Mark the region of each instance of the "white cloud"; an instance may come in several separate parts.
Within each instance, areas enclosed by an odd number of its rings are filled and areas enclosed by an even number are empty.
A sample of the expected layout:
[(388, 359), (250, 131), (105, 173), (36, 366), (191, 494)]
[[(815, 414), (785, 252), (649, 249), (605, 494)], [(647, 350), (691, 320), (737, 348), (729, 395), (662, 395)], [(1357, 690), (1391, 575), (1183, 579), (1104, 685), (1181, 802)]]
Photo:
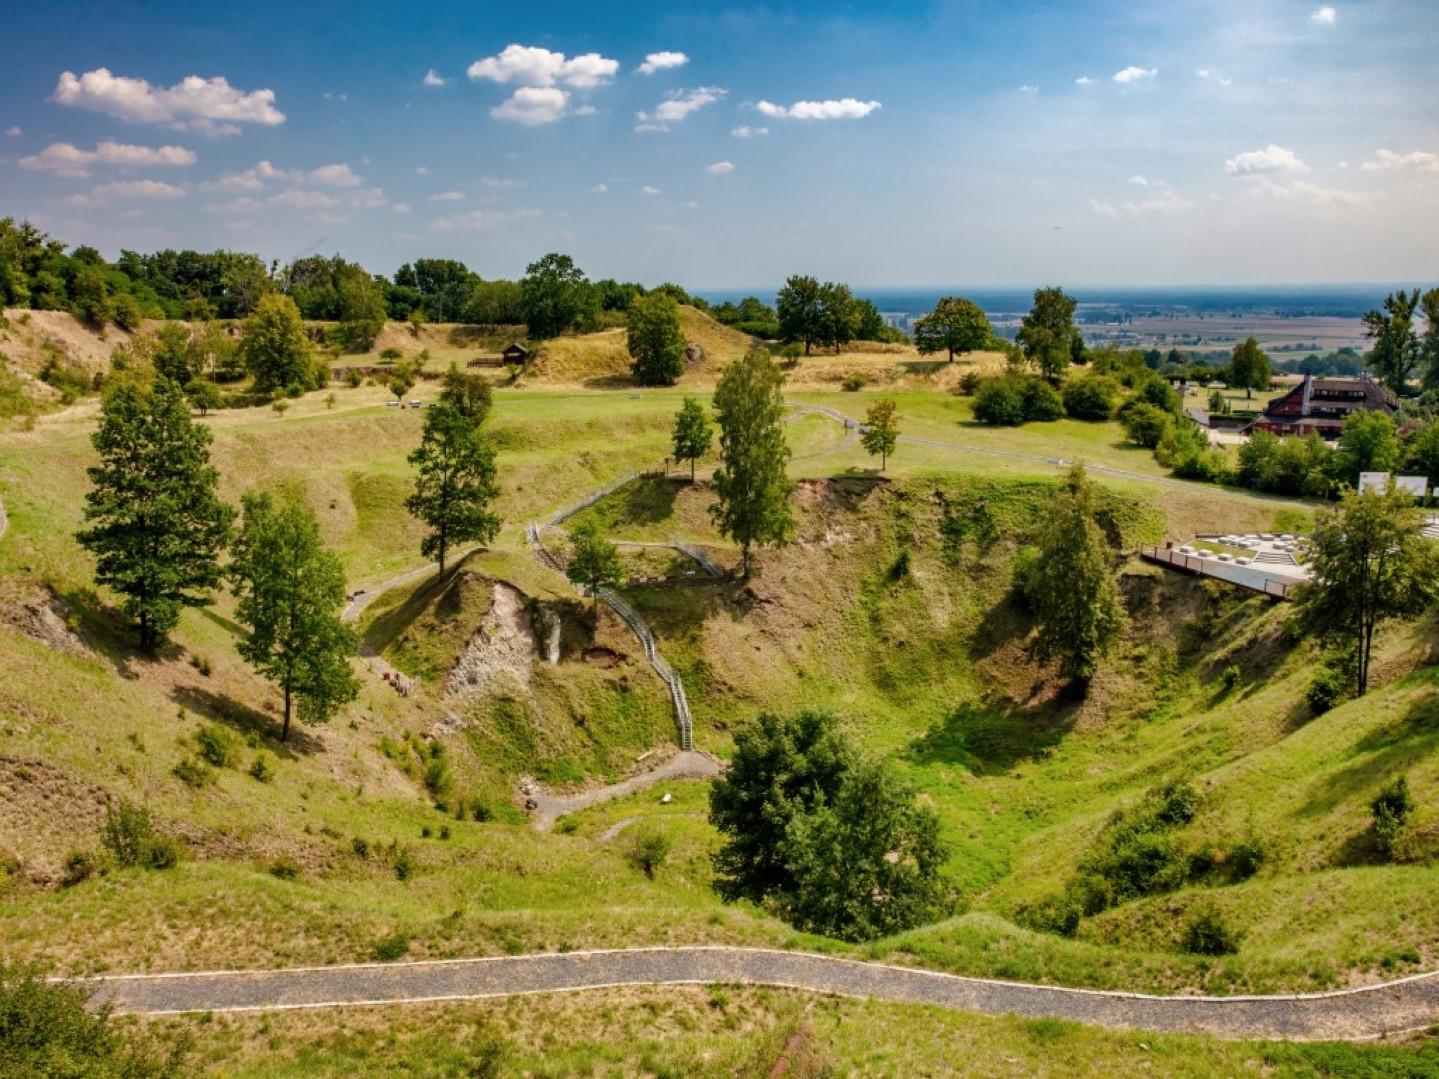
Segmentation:
[(206, 206), (207, 211), (222, 213), (251, 213), (258, 212), (263, 209), (265, 204), (261, 201), (248, 196), (242, 196), (223, 203), (213, 203)]
[(1363, 205), (1367, 200), (1364, 195), (1346, 190), (1324, 187), (1305, 180), (1294, 180), (1288, 183), (1279, 183), (1262, 174), (1249, 177), (1249, 189), (1291, 203), (1305, 203), (1322, 210)]
[(416, 167), (415, 171), (417, 175), (426, 176), (430, 174), (430, 168), (426, 165), (421, 165)]
[(229, 134), (238, 132), (237, 123), (253, 123), (269, 126), (282, 124), (286, 118), (274, 105), (275, 91), (264, 89), (248, 92), (232, 87), (224, 77), (203, 78), (192, 75), (167, 88), (153, 86), (144, 79), (116, 76), (104, 67), (77, 76), (68, 70), (61, 74), (52, 98), (58, 103), (99, 112), (132, 122), (166, 123), (210, 134)]
[(572, 115), (581, 117), (597, 115), (599, 110), (594, 106), (590, 104), (585, 104), (574, 109)]
[(1089, 199), (1090, 209), (1104, 217), (1115, 219), (1122, 217), (1134, 218), (1153, 214), (1170, 215), (1184, 212), (1192, 208), (1194, 204), (1170, 189), (1164, 189), (1153, 198), (1142, 201), (1127, 201), (1117, 206), (1112, 203), (1096, 199)]
[(554, 87), (522, 86), (506, 101), (490, 110), (490, 115), (498, 120), (532, 126), (555, 122), (563, 116), (568, 106), (569, 93)]
[(391, 208), (395, 213), (403, 215), (409, 214), (413, 208), (409, 204), (401, 202), (397, 202), (392, 204)]
[(1328, 26), (1336, 24), (1337, 18), (1337, 14), (1336, 10), (1333, 6), (1325, 5), (1314, 10), (1310, 15), (1310, 21), (1316, 24)]
[(879, 101), (861, 101), (854, 98), (844, 98), (819, 101), (798, 101), (787, 108), (764, 100), (757, 102), (755, 108), (763, 115), (773, 118), (785, 118), (806, 120), (856, 119), (865, 117), (882, 107)]
[(33, 171), (49, 171), (61, 176), (80, 177), (88, 175), (88, 166), (95, 164), (107, 164), (136, 167), (151, 166), (187, 166), (195, 163), (196, 155), (189, 149), (172, 145), (153, 147), (126, 144), (104, 139), (93, 151), (81, 149), (69, 143), (59, 142), (50, 144), (37, 154), (19, 159), (19, 167)]
[(524, 182), (509, 178), (482, 177), (479, 182), (482, 187), (489, 190), (508, 191), (524, 186)]
[(1017, 88), (1019, 93), (1025, 95), (1037, 95), (1039, 91), (1038, 85), (1026, 83)]
[(590, 189), (592, 193), (605, 193), (609, 191), (607, 184), (600, 182)]
[(1089, 201), (1090, 208), (1095, 212), (1103, 216), (1111, 218), (1118, 218), (1119, 214), (1117, 208), (1110, 203), (1092, 198)]
[(1097, 80), (1087, 75), (1081, 75), (1074, 80), (1075, 84), (1081, 86), (1087, 86), (1095, 84)]
[(1124, 85), (1138, 82), (1156, 77), (1158, 73), (1158, 68), (1145, 68), (1131, 65), (1115, 73), (1111, 78), (1115, 82)]
[(1418, 150), (1405, 153), (1401, 153), (1382, 148), (1376, 151), (1375, 160), (1364, 162), (1361, 167), (1367, 171), (1383, 171), (1406, 168), (1414, 168), (1422, 171), (1439, 172), (1439, 154)]
[(481, 230), (492, 228), (513, 221), (534, 219), (543, 216), (539, 210), (523, 209), (516, 211), (476, 210), (451, 217), (437, 218), (428, 226), (431, 231), (448, 231), (456, 229)]
[(294, 208), (330, 208), (340, 205), (339, 200), (324, 192), (306, 190), (298, 187), (291, 187), (271, 197), (268, 201), (271, 205)]
[(1208, 80), (1212, 80), (1220, 86), (1225, 87), (1232, 85), (1232, 80), (1221, 75), (1213, 69), (1209, 68), (1198, 68), (1195, 74), (1201, 79)]
[(649, 185), (645, 185), (640, 188), (640, 193), (647, 196), (656, 196), (662, 193), (659, 188)]
[(661, 51), (648, 54), (643, 62), (637, 69), (638, 73), (646, 76), (652, 75), (661, 70), (671, 69), (680, 67), (688, 63), (689, 58), (685, 53), (677, 51)]
[(759, 137), (768, 135), (770, 133), (768, 127), (745, 125), (741, 125), (731, 130), (731, 136), (740, 139), (749, 139), (753, 137)]
[(1149, 186), (1151, 181), (1143, 175), (1133, 175), (1128, 179), (1128, 183), (1132, 185), (1144, 187)]
[(430, 68), (426, 73), (422, 80), (422, 86), (431, 88), (444, 86), (448, 80), (441, 76), (434, 68)]
[(96, 199), (105, 200), (120, 198), (169, 199), (183, 198), (186, 194), (185, 188), (153, 180), (116, 181), (95, 187), (92, 194)]
[(636, 115), (644, 130), (667, 130), (667, 124), (681, 122), (690, 114), (721, 99), (728, 91), (717, 87), (700, 87), (694, 89), (673, 91), (650, 113), (640, 111)]
[(591, 52), (568, 59), (565, 54), (540, 47), (511, 44), (498, 55), (475, 61), (466, 71), (471, 80), (485, 79), (503, 84), (514, 83), (522, 87), (545, 88), (553, 87), (558, 83), (577, 88), (590, 88), (601, 85), (615, 76), (619, 69), (619, 62)]
[(705, 167), (705, 171), (711, 174), (727, 174), (735, 171), (735, 167), (733, 163), (726, 160), (711, 163)]
[(1293, 151), (1271, 143), (1265, 149), (1240, 153), (1233, 158), (1225, 161), (1225, 171), (1231, 175), (1253, 175), (1278, 172), (1306, 173), (1311, 170)]
[(309, 182), (337, 188), (347, 188), (360, 186), (363, 182), (362, 178), (354, 173), (350, 166), (344, 163), (335, 163), (316, 168), (310, 171), (307, 177)]
[(21, 127), (15, 125), (6, 129), (5, 134), (8, 137), (20, 137), (23, 133)]
[(461, 191), (451, 190), (431, 195), (428, 199), (433, 202), (456, 202), (463, 201), (465, 196)]

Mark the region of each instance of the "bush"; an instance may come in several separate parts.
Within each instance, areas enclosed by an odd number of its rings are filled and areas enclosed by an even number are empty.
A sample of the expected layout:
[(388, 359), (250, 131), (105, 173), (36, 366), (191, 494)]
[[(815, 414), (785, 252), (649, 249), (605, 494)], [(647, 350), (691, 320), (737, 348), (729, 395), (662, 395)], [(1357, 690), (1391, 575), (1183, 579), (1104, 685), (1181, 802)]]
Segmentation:
[(976, 420), (987, 425), (1020, 426), (1026, 419), (1024, 395), (1015, 380), (1007, 378), (991, 378), (982, 380), (975, 392), (974, 415)]
[(274, 769), (268, 754), (261, 752), (256, 755), (248, 771), (249, 776), (262, 783), (268, 783), (273, 779)]
[(0, 1075), (20, 1077), (123, 1077), (127, 1079), (167, 1079), (191, 1073), (185, 1041), (167, 1041), (159, 1031), (114, 1026), (109, 1006), (90, 1008), (91, 989), (83, 985), (49, 981), (38, 967), (0, 964)]
[(1080, 924), (1082, 913), (1075, 896), (1067, 889), (1065, 892), (1048, 898), (1031, 907), (1026, 907), (1018, 912), (1018, 921), (1028, 928), (1065, 937), (1072, 937), (1076, 934)]
[(1063, 391), (1063, 406), (1068, 415), (1076, 419), (1088, 421), (1105, 421), (1112, 414), (1119, 389), (1114, 381), (1104, 376), (1089, 375), (1068, 381)]
[(1236, 845), (1231, 851), (1226, 863), (1232, 879), (1238, 881), (1249, 879), (1260, 869), (1267, 857), (1267, 847), (1263, 839), (1256, 836), (1249, 836)]
[(1197, 812), (1199, 801), (1199, 794), (1192, 785), (1186, 781), (1181, 781), (1165, 787), (1159, 794), (1159, 807), (1155, 817), (1161, 824), (1176, 826), (1189, 823)]
[(1231, 692), (1239, 685), (1242, 677), (1239, 669), (1236, 665), (1230, 664), (1222, 671), (1220, 681), (1222, 690), (1226, 693)]
[(1318, 670), (1312, 678), (1306, 691), (1306, 700), (1311, 710), (1316, 716), (1324, 714), (1340, 703), (1347, 697), (1351, 682), (1347, 674), (1337, 664), (1327, 664)]
[(121, 800), (118, 804), (107, 807), (100, 834), (101, 845), (118, 866), (129, 867), (141, 864), (146, 850), (154, 837), (152, 821), (148, 810), (142, 806)]
[(966, 396), (973, 396), (983, 380), (982, 374), (976, 369), (972, 369), (965, 372), (959, 380), (959, 388), (961, 393)]
[(1061, 419), (1065, 413), (1064, 404), (1058, 392), (1046, 380), (1035, 378), (1026, 381), (1023, 390), (1023, 403), (1025, 421), (1046, 422)]
[(351, 845), (352, 852), (358, 857), (362, 859), (368, 859), (370, 850), (368, 841), (361, 837), (353, 837)]
[(653, 879), (656, 870), (664, 864), (671, 850), (671, 840), (663, 833), (653, 830), (644, 830), (637, 833), (631, 841), (627, 856), (631, 865), (645, 873), (648, 878)]
[(372, 949), (372, 957), (379, 962), (391, 962), (399, 959), (407, 953), (409, 948), (409, 939), (403, 934), (395, 933), (376, 942)]
[(1173, 420), (1169, 414), (1144, 401), (1135, 398), (1120, 408), (1118, 418), (1129, 440), (1145, 448), (1155, 449), (1160, 443)]
[(1392, 855), (1395, 842), (1414, 809), (1414, 805), (1409, 791), (1406, 777), (1401, 776), (1381, 790), (1371, 803), (1374, 836), (1380, 851), (1387, 856)]
[(413, 856), (408, 847), (402, 846), (393, 841), (388, 852), (391, 866), (397, 880), (404, 882), (409, 880), (414, 875), (415, 867)]
[(842, 390), (846, 392), (857, 392), (863, 388), (864, 380), (858, 376), (849, 376), (844, 379), (841, 384)]
[(64, 864), (64, 870), (61, 882), (63, 887), (71, 887), (91, 878), (95, 874), (97, 867), (95, 856), (89, 851), (77, 850), (68, 855)]
[(238, 759), (240, 746), (239, 741), (230, 731), (218, 725), (208, 724), (201, 727), (196, 734), (196, 741), (200, 757), (207, 763), (217, 768), (232, 767)]
[(281, 858), (272, 863), (269, 869), (270, 874), (280, 880), (291, 881), (297, 879), (300, 874), (300, 868), (293, 860), (286, 858)]
[(204, 762), (192, 757), (185, 757), (172, 768), (172, 774), (188, 786), (194, 789), (201, 789), (214, 783), (216, 778), (214, 769)]
[(173, 868), (180, 863), (183, 851), (179, 840), (171, 836), (156, 835), (147, 843), (141, 863), (145, 869), (164, 870)]
[(1238, 950), (1239, 937), (1228, 925), (1222, 914), (1214, 907), (1205, 907), (1194, 914), (1186, 924), (1182, 940), (1182, 949), (1191, 954), (1218, 956), (1233, 954)]

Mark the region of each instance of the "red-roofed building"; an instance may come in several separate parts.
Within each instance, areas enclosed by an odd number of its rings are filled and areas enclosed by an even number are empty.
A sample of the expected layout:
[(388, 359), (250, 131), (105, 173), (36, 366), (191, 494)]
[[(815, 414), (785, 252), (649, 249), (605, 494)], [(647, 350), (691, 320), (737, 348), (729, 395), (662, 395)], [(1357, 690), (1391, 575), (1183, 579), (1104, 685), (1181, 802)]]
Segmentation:
[(1342, 432), (1346, 418), (1355, 411), (1379, 411), (1391, 416), (1398, 410), (1398, 399), (1369, 377), (1351, 378), (1317, 378), (1307, 375), (1300, 384), (1281, 397), (1273, 399), (1249, 428), (1267, 430), (1279, 435), (1305, 435), (1316, 433), (1326, 440), (1337, 438)]

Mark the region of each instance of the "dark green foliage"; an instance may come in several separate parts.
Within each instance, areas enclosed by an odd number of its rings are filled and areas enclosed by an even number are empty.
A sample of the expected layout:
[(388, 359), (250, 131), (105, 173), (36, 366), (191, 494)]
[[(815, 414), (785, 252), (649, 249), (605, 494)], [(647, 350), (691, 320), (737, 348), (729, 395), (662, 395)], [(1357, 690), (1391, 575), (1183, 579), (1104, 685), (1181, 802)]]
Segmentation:
[(203, 418), (210, 410), (222, 407), (224, 400), (218, 386), (207, 378), (194, 378), (184, 385), (184, 391), (187, 398)]
[(256, 755), (248, 771), (249, 776), (262, 783), (269, 783), (274, 778), (274, 767), (269, 756), (262, 752)]
[(83, 367), (63, 360), (60, 356), (52, 353), (40, 370), (39, 377), (41, 381), (59, 391), (62, 404), (70, 404), (92, 390), (92, 380)]
[(155, 833), (149, 811), (142, 806), (123, 801), (107, 807), (100, 834), (101, 847), (117, 866), (124, 868), (138, 867), (156, 869), (170, 868), (179, 862), (180, 848), (175, 839)]
[(0, 1076), (32, 1079), (168, 1079), (192, 1073), (186, 1041), (167, 1042), (162, 1035), (115, 1026), (109, 1006), (90, 1007), (90, 991), (78, 984), (50, 981), (37, 967), (0, 963)]
[(104, 400), (100, 425), (92, 440), (102, 460), (88, 471), (93, 486), (86, 496), (85, 518), (89, 526), (77, 534), (77, 540), (97, 557), (96, 581), (122, 594), (124, 613), (139, 623), (141, 647), (152, 652), (165, 640), (185, 606), (204, 606), (211, 602), (209, 593), (221, 580), (218, 557), (228, 537), (234, 512), (215, 495), (219, 475), (209, 463), (210, 431), (193, 423), (183, 391), (169, 379), (158, 379), (148, 391), (132, 382), (119, 384)]
[(1320, 496), (1327, 494), (1331, 488), (1334, 469), (1334, 453), (1318, 435), (1282, 438), (1268, 431), (1254, 430), (1246, 443), (1239, 447), (1235, 479), (1241, 485), (1256, 490), (1295, 495)]
[(72, 311), (79, 320), (96, 329), (102, 329), (110, 319), (112, 310), (108, 287), (100, 270), (94, 266), (84, 266), (75, 276), (71, 285)]
[(1246, 399), (1252, 398), (1252, 390), (1257, 389), (1264, 390), (1268, 388), (1271, 377), (1271, 369), (1268, 356), (1261, 350), (1256, 339), (1251, 336), (1235, 347), (1231, 360), (1228, 380), (1231, 387), (1246, 389)]
[(1026, 421), (1045, 422), (1057, 420), (1063, 417), (1065, 413), (1063, 401), (1057, 390), (1045, 380), (1030, 378), (1022, 383), (1024, 417)]
[(794, 275), (786, 280), (777, 297), (777, 311), (780, 334), (785, 340), (803, 342), (805, 355), (810, 354), (812, 343), (825, 341), (825, 308), (822, 287), (814, 276)]
[(1414, 809), (1414, 803), (1410, 794), (1406, 777), (1400, 776), (1382, 789), (1370, 803), (1375, 840), (1380, 851), (1387, 856), (1392, 855), (1395, 842)]
[(893, 400), (882, 399), (869, 406), (861, 435), (861, 442), (868, 454), (881, 456), (881, 472), (886, 468), (888, 456), (893, 454), (899, 438), (899, 416)]
[(1066, 382), (1063, 393), (1064, 410), (1072, 418), (1090, 421), (1103, 421), (1109, 419), (1119, 392), (1119, 387), (1113, 380), (1101, 375), (1088, 375), (1080, 378), (1073, 378)]
[(65, 860), (61, 882), (63, 887), (73, 887), (89, 879), (94, 875), (98, 868), (95, 856), (89, 851), (78, 850), (70, 853)]
[(1306, 700), (1313, 714), (1317, 716), (1325, 713), (1346, 699), (1353, 684), (1353, 675), (1346, 669), (1346, 665), (1330, 662), (1320, 667), (1312, 677), (1306, 691)]
[(653, 879), (657, 869), (663, 866), (669, 855), (672, 844), (668, 836), (658, 830), (650, 829), (642, 829), (633, 836), (628, 848), (627, 858), (634, 867), (644, 873), (648, 878)]
[(211, 785), (217, 780), (214, 769), (203, 760), (192, 757), (184, 757), (172, 768), (172, 774), (182, 782), (193, 789), (202, 789)]
[(965, 353), (987, 348), (993, 335), (985, 311), (972, 301), (959, 297), (945, 297), (940, 299), (932, 312), (916, 320), (914, 327), (914, 340), (917, 350), (922, 354), (944, 351), (951, 363), (956, 353)]
[(301, 872), (299, 865), (289, 858), (281, 858), (272, 863), (269, 868), (270, 874), (280, 880), (292, 881), (298, 878)]
[(721, 433), (721, 464), (713, 476), (716, 502), (710, 511), (720, 532), (742, 546), (742, 575), (749, 575), (751, 551), (756, 544), (784, 545), (794, 532), (794, 518), (789, 502), (792, 487), (785, 470), (791, 452), (783, 432), (784, 405), (781, 389), (783, 378), (765, 350), (755, 349), (725, 369), (716, 389), (714, 404)]
[(967, 541), (973, 540), (980, 551), (986, 551), (998, 537), (998, 526), (986, 497), (979, 496), (962, 503), (954, 502), (944, 496), (942, 492), (935, 492), (943, 504), (939, 529), (943, 550), (947, 559), (952, 563), (957, 562)]
[(598, 299), (586, 276), (568, 255), (551, 253), (528, 266), (525, 277), (520, 282), (520, 303), (529, 336), (537, 340), (547, 339), (575, 329), (586, 329), (594, 322), (598, 308)]
[(277, 505), (268, 494), (245, 495), (243, 521), (229, 573), (238, 599), (235, 616), (248, 632), (238, 646), (241, 656), (280, 688), (284, 698), (282, 741), (288, 737), (293, 701), (298, 699), (300, 719), (309, 724), (324, 723), (359, 690), (348, 662), (357, 645), (354, 631), (339, 618), (346, 599), (344, 574), (338, 558), (324, 547), (314, 515), (293, 498)]
[(1036, 365), (1042, 375), (1052, 381), (1058, 381), (1071, 361), (1075, 331), (1072, 321), (1077, 302), (1057, 287), (1036, 289), (1032, 309), (1024, 318), (1015, 339), (1028, 361)]
[(298, 393), (313, 386), (314, 377), (309, 341), (305, 334), (299, 310), (288, 296), (270, 293), (262, 299), (254, 313), (244, 323), (238, 357), (254, 380), (254, 388), (261, 393), (277, 392)]
[(820, 295), (821, 309), (820, 338), (824, 343), (833, 345), (836, 354), (840, 353), (842, 346), (857, 337), (860, 321), (860, 309), (849, 286), (844, 284), (828, 282), (821, 286)]
[(395, 933), (376, 942), (372, 949), (372, 958), (378, 962), (391, 962), (402, 958), (409, 950), (409, 938), (402, 933)]
[(1250, 835), (1233, 847), (1226, 862), (1226, 866), (1232, 879), (1236, 881), (1246, 880), (1255, 875), (1267, 859), (1268, 855), (1267, 845), (1261, 837)]
[(1185, 923), (1182, 941), (1183, 950), (1191, 954), (1218, 956), (1233, 954), (1238, 951), (1239, 937), (1229, 926), (1220, 911), (1210, 906), (1204, 906)]
[(632, 373), (639, 384), (650, 386), (673, 385), (684, 372), (685, 354), (685, 340), (679, 319), (678, 304), (667, 294), (657, 291), (647, 296), (635, 299), (629, 307), (626, 317), (628, 351), (632, 359)]
[(470, 420), (448, 405), (438, 403), (427, 411), (420, 445), (407, 459), (416, 469), (415, 491), (406, 501), (406, 509), (430, 527), (420, 546), (425, 557), (437, 557), (442, 574), (450, 547), (463, 542), (489, 543), (499, 531), (500, 519), (489, 508), (500, 493), (496, 480), (495, 451)]
[(1337, 441), (1337, 451), (1333, 461), (1334, 476), (1349, 486), (1357, 487), (1359, 474), (1365, 471), (1394, 471), (1399, 464), (1400, 452), (1393, 420), (1384, 412), (1356, 410), (1346, 418), (1343, 429)]
[(384, 325), (386, 316), (384, 294), (370, 277), (361, 271), (347, 276), (338, 287), (338, 317), (337, 338), (347, 352), (360, 353), (369, 351)]
[(863, 377), (852, 375), (843, 379), (841, 383), (841, 389), (845, 392), (857, 392), (861, 390), (865, 384)]
[(992, 425), (1017, 426), (1025, 421), (1025, 405), (1023, 392), (1018, 381), (1010, 378), (993, 378), (981, 381), (975, 393), (974, 416), (979, 422)]
[(1229, 476), (1223, 452), (1210, 445), (1206, 433), (1194, 424), (1182, 419), (1167, 424), (1155, 452), (1156, 460), (1181, 478), (1218, 483)]
[(1224, 692), (1232, 692), (1240, 683), (1242, 676), (1238, 667), (1232, 664), (1226, 667), (1221, 673), (1220, 683), (1221, 687)]
[(713, 438), (712, 426), (704, 406), (695, 398), (686, 396), (677, 415), (672, 438), (672, 451), (675, 463), (690, 462), (693, 480), (696, 461), (709, 452)]
[(239, 741), (232, 733), (223, 727), (213, 724), (205, 724), (196, 732), (196, 743), (200, 757), (207, 763), (217, 768), (232, 767), (238, 759), (240, 746)]
[(484, 423), (493, 406), (493, 389), (488, 379), (479, 374), (461, 371), (456, 364), (452, 363), (443, 378), (439, 401), (451, 407), (477, 427)]
[(623, 578), (623, 567), (616, 546), (604, 536), (598, 523), (590, 520), (575, 528), (571, 535), (570, 559), (566, 567), (566, 576), (574, 583), (583, 585), (595, 598), (597, 608), (599, 587), (617, 585)]
[(1372, 309), (1363, 316), (1366, 337), (1374, 342), (1368, 358), (1369, 365), (1378, 375), (1388, 389), (1395, 394), (1404, 394), (1408, 381), (1421, 357), (1421, 344), (1414, 331), (1413, 318), (1419, 307), (1420, 292), (1416, 289), (1408, 294), (1402, 289), (1384, 299), (1382, 311)]

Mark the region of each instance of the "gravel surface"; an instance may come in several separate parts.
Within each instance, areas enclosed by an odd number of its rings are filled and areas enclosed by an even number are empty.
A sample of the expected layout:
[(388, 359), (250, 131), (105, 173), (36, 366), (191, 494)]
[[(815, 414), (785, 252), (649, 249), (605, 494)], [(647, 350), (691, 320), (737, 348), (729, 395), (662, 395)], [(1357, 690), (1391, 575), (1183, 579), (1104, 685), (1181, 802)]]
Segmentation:
[(120, 1013), (165, 1014), (196, 1011), (244, 1011), (464, 999), (621, 986), (699, 983), (768, 985), (850, 997), (936, 1005), (980, 1014), (1060, 1018), (1113, 1028), (1209, 1034), (1217, 1037), (1313, 1040), (1367, 1040), (1427, 1026), (1439, 1015), (1439, 972), (1377, 986), (1324, 994), (1257, 997), (1163, 997), (1001, 982), (795, 952), (720, 946), (698, 946), (578, 952), (478, 959), (235, 972), (110, 976), (91, 979), (96, 1002), (108, 1002)]

